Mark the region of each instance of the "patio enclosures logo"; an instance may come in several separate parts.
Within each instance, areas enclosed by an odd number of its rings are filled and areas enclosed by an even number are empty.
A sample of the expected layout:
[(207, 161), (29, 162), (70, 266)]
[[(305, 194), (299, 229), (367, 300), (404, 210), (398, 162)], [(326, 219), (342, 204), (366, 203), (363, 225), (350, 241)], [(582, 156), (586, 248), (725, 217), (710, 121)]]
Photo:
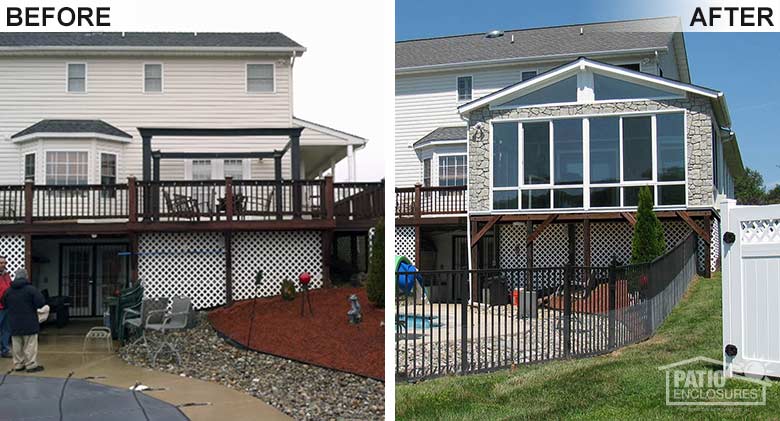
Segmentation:
[(772, 383), (747, 377), (735, 377), (728, 381), (723, 370), (712, 368), (722, 366), (722, 362), (709, 358), (700, 356), (658, 368), (666, 373), (666, 404), (670, 406), (757, 406), (766, 404), (766, 389)]

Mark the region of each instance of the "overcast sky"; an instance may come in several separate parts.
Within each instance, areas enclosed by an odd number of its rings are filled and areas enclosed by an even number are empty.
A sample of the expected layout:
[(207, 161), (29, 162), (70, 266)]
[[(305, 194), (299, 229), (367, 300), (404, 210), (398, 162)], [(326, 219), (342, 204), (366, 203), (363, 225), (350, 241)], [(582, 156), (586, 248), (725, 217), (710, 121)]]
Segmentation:
[[(71, 28), (69, 30), (231, 32), (282, 32), (308, 49), (294, 64), (294, 112), (296, 116), (366, 138), (370, 143), (356, 155), (358, 181), (372, 181), (384, 178), (385, 162), (393, 162), (384, 155), (384, 148), (393, 138), (393, 8), (392, 1), (372, 1), (350, 0), (324, 1), (301, 0), (276, 2), (223, 0), (212, 2), (169, 0), (138, 0), (132, 1), (77, 0), (66, 2), (70, 6), (111, 6), (111, 28)], [(52, 6), (58, 2), (34, 0), (16, 1), (4, 1), (3, 6), (41, 5)], [(345, 159), (337, 166), (337, 180), (347, 176)], [(31, 30), (68, 30), (54, 26)]]

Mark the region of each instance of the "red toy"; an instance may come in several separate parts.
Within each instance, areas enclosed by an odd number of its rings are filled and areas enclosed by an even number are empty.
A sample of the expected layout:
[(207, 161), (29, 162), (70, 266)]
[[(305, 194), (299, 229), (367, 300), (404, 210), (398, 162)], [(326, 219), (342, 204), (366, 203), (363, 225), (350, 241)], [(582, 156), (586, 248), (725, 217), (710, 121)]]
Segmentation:
[(307, 285), (310, 283), (311, 279), (311, 275), (307, 272), (304, 272), (299, 275), (299, 280), (302, 285)]

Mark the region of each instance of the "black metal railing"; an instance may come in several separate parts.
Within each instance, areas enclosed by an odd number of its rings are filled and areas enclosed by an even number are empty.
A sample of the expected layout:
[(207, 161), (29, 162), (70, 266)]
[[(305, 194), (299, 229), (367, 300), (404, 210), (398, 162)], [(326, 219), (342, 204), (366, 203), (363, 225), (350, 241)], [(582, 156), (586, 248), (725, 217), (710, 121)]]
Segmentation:
[(415, 272), (397, 272), (398, 290), (396, 301), (396, 375), (399, 380), (414, 380), (449, 374), (464, 374), (488, 371), (523, 364), (598, 355), (649, 337), (665, 319), (680, 299), (695, 273), (696, 258), (695, 235), (691, 235), (666, 254), (649, 264), (620, 266), (615, 262), (608, 267), (566, 267)]

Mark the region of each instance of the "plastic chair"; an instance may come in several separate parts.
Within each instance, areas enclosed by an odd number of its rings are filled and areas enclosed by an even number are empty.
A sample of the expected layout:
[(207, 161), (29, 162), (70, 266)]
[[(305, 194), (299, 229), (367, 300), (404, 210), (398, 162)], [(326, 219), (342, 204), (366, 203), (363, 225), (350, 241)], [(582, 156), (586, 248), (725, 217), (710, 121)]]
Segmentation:
[(113, 353), (113, 347), (112, 342), (111, 331), (108, 327), (104, 327), (95, 327), (91, 328), (85, 336), (82, 349), (82, 353), (86, 353), (86, 348), (88, 341), (93, 340), (105, 340), (107, 345), (108, 351), (109, 353)]
[[(173, 339), (166, 334), (171, 331), (180, 331), (186, 329), (191, 308), (191, 300), (186, 297), (178, 297), (172, 299), (170, 311), (164, 310), (151, 310), (147, 318), (147, 322), (144, 327), (161, 333), (161, 342), (159, 346), (152, 356), (152, 364), (156, 366), (156, 361), (158, 356), (163, 349), (168, 348), (172, 354), (176, 356), (177, 362), (181, 363), (180, 355), (177, 348), (178, 342), (174, 337)], [(151, 323), (150, 320), (156, 314), (164, 314), (161, 323)]]
[(121, 325), (123, 332), (125, 325), (133, 330), (142, 332), (141, 334), (132, 344), (142, 341), (144, 346), (148, 347), (148, 344), (145, 333), (145, 327), (152, 319), (151, 315), (157, 315), (155, 322), (159, 323), (159, 320), (162, 320), (163, 313), (167, 310), (169, 299), (165, 297), (143, 300), (137, 305), (138, 310), (131, 308), (126, 308), (123, 313), (123, 319)]

